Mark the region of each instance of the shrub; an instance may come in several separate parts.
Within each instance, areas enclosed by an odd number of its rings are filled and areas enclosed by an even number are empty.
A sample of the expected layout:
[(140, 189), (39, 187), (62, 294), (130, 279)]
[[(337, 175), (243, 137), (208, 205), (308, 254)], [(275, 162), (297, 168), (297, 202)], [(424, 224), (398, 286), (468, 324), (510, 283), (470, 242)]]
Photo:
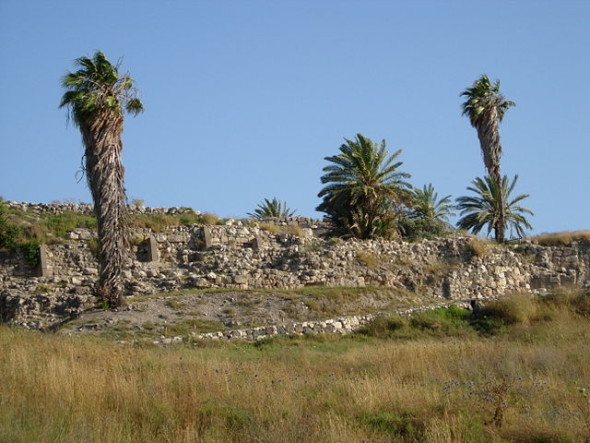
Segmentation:
[(402, 235), (402, 238), (409, 241), (414, 241), (422, 239), (435, 239), (449, 234), (450, 230), (444, 223), (436, 220), (403, 217), (399, 221), (399, 229)]
[(25, 241), (19, 244), (18, 248), (23, 255), (27, 264), (31, 267), (36, 267), (39, 263), (39, 243), (35, 240), (28, 240), (30, 241)]
[(410, 326), (423, 332), (426, 332), (430, 334), (455, 335), (466, 332), (469, 325), (468, 321), (470, 314), (469, 312), (456, 306), (451, 306), (448, 308), (439, 308), (418, 313), (412, 316), (410, 320)]
[(479, 332), (486, 334), (493, 334), (501, 331), (504, 327), (517, 324), (528, 324), (532, 321), (538, 318), (539, 309), (537, 303), (532, 297), (525, 295), (514, 295), (502, 298), (487, 304), (474, 314), (473, 325)]
[(15, 226), (10, 224), (6, 216), (6, 207), (0, 201), (0, 248), (13, 249), (16, 245), (18, 238), (21, 234), (19, 229)]
[(377, 338), (386, 338), (392, 336), (392, 333), (400, 331), (408, 327), (408, 320), (400, 316), (379, 316), (374, 319), (358, 330), (358, 333), (364, 335)]

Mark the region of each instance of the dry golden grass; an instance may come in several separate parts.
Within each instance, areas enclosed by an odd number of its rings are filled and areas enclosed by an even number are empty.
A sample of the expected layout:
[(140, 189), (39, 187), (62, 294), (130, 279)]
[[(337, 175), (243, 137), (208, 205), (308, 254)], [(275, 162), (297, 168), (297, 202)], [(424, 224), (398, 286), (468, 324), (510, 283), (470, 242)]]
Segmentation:
[(590, 230), (583, 230), (581, 231), (564, 231), (556, 233), (544, 233), (530, 238), (532, 241), (544, 246), (571, 246), (572, 243), (576, 241), (582, 241), (580, 240), (590, 241)]
[(0, 441), (23, 442), (85, 441), (90, 442), (337, 442), (401, 441), (440, 442), (505, 441), (582, 441), (590, 437), (590, 403), (581, 388), (590, 388), (590, 328), (587, 319), (572, 313), (571, 309), (551, 302), (544, 307), (553, 318), (513, 326), (508, 333), (492, 338), (425, 338), (410, 340), (380, 340), (361, 337), (275, 340), (257, 344), (231, 344), (163, 349), (124, 346), (88, 338), (73, 338), (0, 328)]

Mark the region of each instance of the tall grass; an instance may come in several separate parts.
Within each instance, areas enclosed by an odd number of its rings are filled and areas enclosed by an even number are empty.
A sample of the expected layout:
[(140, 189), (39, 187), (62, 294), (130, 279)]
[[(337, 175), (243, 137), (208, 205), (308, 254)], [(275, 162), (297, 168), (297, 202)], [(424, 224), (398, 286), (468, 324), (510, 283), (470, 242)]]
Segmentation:
[(582, 230), (578, 231), (565, 231), (554, 233), (546, 233), (540, 234), (531, 238), (532, 241), (544, 246), (571, 246), (573, 242), (580, 241), (590, 241), (590, 231), (586, 230)]
[[(501, 335), (489, 338), (474, 335), (437, 338), (426, 336), (410, 339), (378, 339), (362, 336), (344, 338), (278, 339), (252, 344), (206, 344), (165, 349), (124, 346), (89, 338), (75, 338), (0, 328), (0, 441), (23, 442), (85, 441), (92, 442), (350, 442), (373, 441), (443, 442), (504, 441), (582, 441), (590, 437), (590, 407), (582, 389), (590, 387), (590, 330), (587, 319), (557, 300), (538, 303), (535, 315), (540, 320), (514, 323)], [(460, 314), (447, 315), (455, 322)]]

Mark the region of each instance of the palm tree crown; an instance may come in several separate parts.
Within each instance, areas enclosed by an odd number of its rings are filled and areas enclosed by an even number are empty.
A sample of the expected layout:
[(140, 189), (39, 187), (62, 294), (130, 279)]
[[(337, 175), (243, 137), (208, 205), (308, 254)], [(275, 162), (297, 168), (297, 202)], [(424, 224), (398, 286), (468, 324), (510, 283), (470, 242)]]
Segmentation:
[(254, 211), (254, 213), (248, 213), (249, 216), (260, 219), (265, 218), (291, 217), (295, 214), (296, 210), (292, 210), (287, 206), (286, 202), (280, 201), (276, 198), (271, 199), (273, 200), (265, 199), (262, 203), (258, 204), (258, 207)]
[(96, 287), (97, 295), (113, 309), (122, 304), (122, 270), (126, 260), (127, 245), (125, 219), (126, 207), (126, 198), (124, 184), (124, 169), (121, 161), (123, 121), (123, 111), (136, 115), (143, 111), (143, 105), (136, 95), (132, 79), (127, 75), (119, 75), (117, 66), (110, 63), (101, 51), (97, 51), (92, 58), (82, 57), (75, 60), (75, 64), (80, 68), (76, 71), (67, 73), (61, 81), (65, 91), (59, 106), (68, 108), (68, 115), (80, 129), (85, 150), (84, 157), (85, 162), (84, 169), (94, 202), (99, 242), (99, 280)]
[[(513, 182), (509, 181), (508, 177), (504, 176), (499, 184), (489, 176), (482, 178), (478, 177), (472, 182), (473, 186), (466, 188), (476, 194), (475, 196), (465, 196), (457, 198), (458, 208), (462, 217), (457, 223), (458, 228), (469, 230), (476, 235), (487, 226), (487, 236), (494, 228), (497, 241), (498, 239), (497, 223), (502, 211), (505, 217), (504, 228), (512, 228), (520, 238), (525, 236), (524, 229), (533, 229), (524, 214), (533, 215), (533, 211), (517, 204), (530, 195), (526, 194), (521, 194), (511, 199), (511, 195), (517, 183), (518, 175), (515, 175)], [(504, 208), (500, 208), (503, 203)]]
[(100, 113), (109, 111), (121, 115), (123, 108), (135, 116), (143, 111), (143, 105), (140, 99), (135, 96), (136, 91), (133, 86), (133, 81), (129, 75), (119, 75), (117, 65), (112, 65), (101, 51), (96, 51), (93, 58), (81, 57), (75, 60), (75, 64), (81, 67), (78, 71), (67, 73), (62, 80), (62, 86), (68, 90), (64, 93), (59, 107), (68, 107), (72, 118), (75, 124), (82, 129), (86, 126), (91, 125), (98, 117)]
[(326, 185), (317, 196), (323, 197), (323, 201), (316, 210), (326, 213), (335, 226), (360, 238), (367, 238), (383, 234), (379, 232), (388, 218), (392, 217), (392, 207), (408, 198), (410, 185), (403, 179), (410, 178), (409, 174), (397, 170), (403, 163), (396, 161), (401, 149), (390, 155), (386, 149), (385, 140), (378, 144), (358, 133), (355, 140), (345, 139), (345, 143), (340, 146), (340, 154), (324, 158), (331, 164), (323, 168), (324, 174), (321, 178), (321, 182)]

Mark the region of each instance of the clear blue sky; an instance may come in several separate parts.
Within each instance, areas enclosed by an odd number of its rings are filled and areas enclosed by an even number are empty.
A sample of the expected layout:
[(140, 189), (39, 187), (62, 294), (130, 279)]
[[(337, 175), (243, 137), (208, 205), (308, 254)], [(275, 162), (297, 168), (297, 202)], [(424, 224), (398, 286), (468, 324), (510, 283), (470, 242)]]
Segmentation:
[(316, 217), (324, 157), (336, 154), (344, 138), (360, 133), (377, 141), (385, 139), (391, 152), (402, 148), (402, 170), (412, 174), (411, 184), (419, 187), (432, 182), (440, 195), (463, 196), (472, 179), (485, 173), (475, 130), (461, 114), (461, 92), (483, 73), (501, 81), (504, 95), (518, 104), (507, 113), (501, 127), (503, 173), (521, 176), (516, 192), (532, 194), (525, 205), (535, 211), (532, 233), (590, 229), (590, 106), (590, 2), (586, 0), (454, 1), (335, 0), (149, 1), (64, 1), (0, 0), (0, 144), (1, 148), (0, 193), (7, 200), (42, 202), (69, 199), (91, 201), (85, 182), (75, 180), (83, 152), (78, 128), (66, 123), (66, 111), (57, 108), (61, 96), (60, 77), (73, 67), (73, 59), (102, 50), (113, 63), (122, 58), (122, 71), (128, 71), (136, 81), (145, 105), (145, 114), (125, 119), (124, 156), (128, 197), (143, 199), (148, 206), (187, 206), (224, 217), (243, 217), (265, 198), (279, 197), (300, 215)]

